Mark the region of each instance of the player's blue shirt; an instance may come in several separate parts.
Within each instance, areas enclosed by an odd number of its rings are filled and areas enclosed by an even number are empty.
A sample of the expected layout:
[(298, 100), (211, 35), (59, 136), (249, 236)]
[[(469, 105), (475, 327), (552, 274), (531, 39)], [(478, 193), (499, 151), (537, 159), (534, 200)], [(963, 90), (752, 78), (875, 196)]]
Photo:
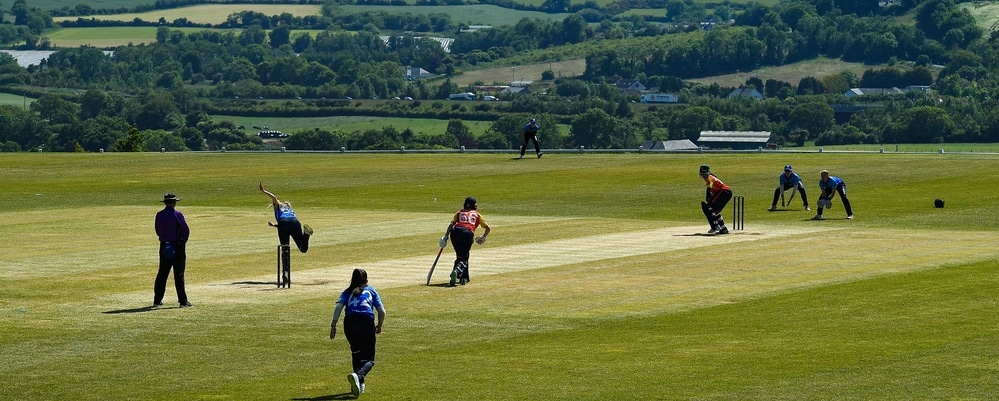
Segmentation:
[(802, 181), (797, 173), (792, 172), (789, 178), (786, 174), (780, 174), (779, 180), (781, 185), (793, 185), (797, 186), (801, 184)]
[(275, 218), (276, 220), (289, 219), (295, 219), (296, 215), (294, 211), (289, 207), (282, 204), (274, 205)]
[(382, 303), (380, 297), (373, 287), (365, 286), (359, 295), (354, 295), (352, 289), (346, 289), (341, 294), (338, 303), (345, 305), (346, 315), (357, 314), (363, 314), (373, 318), (375, 310), (382, 307)]
[(533, 124), (529, 123), (524, 126), (524, 131), (530, 133), (536, 133), (540, 129), (540, 125), (536, 124), (532, 125)]
[(835, 189), (844, 182), (838, 177), (833, 176), (829, 176), (828, 180), (824, 184), (820, 178), (819, 183), (819, 189)]

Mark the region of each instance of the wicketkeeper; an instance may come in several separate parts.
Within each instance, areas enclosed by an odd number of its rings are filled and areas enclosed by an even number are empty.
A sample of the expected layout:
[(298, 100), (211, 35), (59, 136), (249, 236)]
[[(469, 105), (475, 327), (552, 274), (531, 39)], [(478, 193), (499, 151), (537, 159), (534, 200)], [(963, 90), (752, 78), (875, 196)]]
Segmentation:
[(728, 234), (729, 232), (723, 220), (722, 211), (732, 197), (732, 193), (731, 189), (711, 172), (709, 165), (704, 164), (700, 166), (699, 173), (706, 183), (706, 199), (702, 204), (702, 210), (710, 225), (709, 234)]
[[(456, 213), (445, 234), (440, 241), (440, 248), (446, 247), (449, 237), (456, 254), (456, 258), (450, 277), (449, 285), (454, 287), (456, 280), (460, 280), (460, 284), (464, 285), (470, 282), (469, 269), (469, 256), (473, 241), (482, 245), (486, 240), (491, 229), (477, 210), (477, 200), (469, 195), (464, 202), (463, 209)], [(481, 225), (485, 230), (482, 235), (477, 238), (474, 237), (474, 230)]]
[(820, 192), (817, 215), (813, 217), (813, 220), (823, 220), (823, 208), (832, 208), (832, 197), (838, 192), (842, 201), (847, 215), (847, 219), (853, 219), (853, 214), (850, 202), (847, 196), (846, 185), (844, 181), (838, 177), (830, 176), (827, 170), (821, 170), (819, 184)]
[[(800, 192), (803, 205), (806, 211), (811, 211), (803, 183), (798, 174), (794, 172), (791, 165), (788, 164), (784, 166), (784, 173), (779, 176), (779, 186), (775, 189), (772, 204), (769, 211), (776, 211), (778, 198), (781, 198), (783, 207), (783, 196), (784, 192), (790, 189), (794, 191)], [(792, 197), (788, 199), (787, 204), (789, 206), (795, 192), (792, 192)]]

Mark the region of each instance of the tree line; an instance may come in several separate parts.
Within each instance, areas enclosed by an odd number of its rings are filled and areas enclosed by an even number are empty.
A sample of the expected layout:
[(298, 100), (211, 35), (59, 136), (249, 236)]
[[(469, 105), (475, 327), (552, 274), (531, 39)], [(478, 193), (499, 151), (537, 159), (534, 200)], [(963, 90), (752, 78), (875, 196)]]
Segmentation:
[[(899, 5), (914, 10), (915, 25), (901, 24), (883, 14), (890, 10), (858, 8), (855, 15), (822, 2), (794, 1), (768, 7), (752, 4), (736, 18), (735, 26), (718, 25), (710, 29), (651, 28), (630, 22), (588, 25), (579, 13), (558, 21), (527, 20), (457, 37), (449, 54), (435, 41), (403, 34), (386, 42), (373, 32), (325, 30), (315, 35), (292, 35), (286, 18), (276, 15), (277, 27), (265, 32), (261, 15), (246, 12), (232, 16), (233, 23), (252, 24), (239, 31), (204, 30), (190, 33), (159, 26), (155, 44), (118, 47), (109, 55), (100, 49), (85, 47), (57, 51), (40, 65), (22, 69), (11, 56), (0, 56), (0, 82), (10, 90), (39, 97), (29, 110), (7, 105), (0, 114), (0, 142), (5, 150), (168, 149), (172, 150), (263, 149), (267, 144), (229, 122), (210, 122), (209, 114), (286, 116), (365, 115), (452, 119), (458, 122), (441, 140), (442, 133), (370, 132), (342, 133), (305, 130), (286, 140), (291, 146), (322, 148), (336, 144), (351, 149), (451, 146), (474, 148), (512, 148), (519, 145), (519, 123), (498, 124), (485, 133), (468, 134), (461, 120), (503, 121), (538, 116), (550, 126), (569, 125), (569, 134), (550, 133), (543, 138), (547, 147), (634, 148), (644, 140), (695, 139), (701, 130), (771, 130), (780, 144), (806, 143), (991, 142), (999, 140), (995, 98), (999, 35), (985, 36), (951, 0), (928, 0)], [(553, 73), (526, 94), (501, 96), (504, 102), (445, 102), (449, 93), (475, 90), (472, 86), (460, 88), (447, 79), (465, 67), (543, 49), (586, 51), (587, 66), (583, 77), (553, 79)], [(847, 72), (820, 77), (805, 77), (797, 83), (751, 79), (744, 84), (765, 93), (767, 100), (727, 99), (730, 88), (689, 83), (683, 79), (808, 59), (817, 55), (883, 63), (889, 67), (873, 67), (859, 77)], [(632, 78), (680, 96), (682, 105), (636, 107), (637, 96), (624, 93), (613, 84), (620, 78)], [(856, 86), (901, 86), (932, 85), (934, 92), (846, 99), (842, 93)], [(446, 77), (441, 81), (407, 80), (402, 73), (405, 66), (418, 66)], [(864, 103), (863, 111), (852, 114), (835, 113), (833, 104)], [(343, 99), (388, 99), (394, 97), (413, 98), (412, 102), (362, 102)], [(50, 91), (38, 88), (70, 88), (74, 91)], [(608, 39), (615, 31), (622, 39)]]

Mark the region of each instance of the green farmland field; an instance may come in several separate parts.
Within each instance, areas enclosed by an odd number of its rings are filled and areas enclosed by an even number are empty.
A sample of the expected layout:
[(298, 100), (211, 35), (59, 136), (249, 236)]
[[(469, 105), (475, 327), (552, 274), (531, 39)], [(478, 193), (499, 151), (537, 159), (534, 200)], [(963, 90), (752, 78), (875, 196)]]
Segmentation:
[[(378, 340), (377, 363), (367, 379), (366, 400), (989, 400), (999, 399), (999, 306), (995, 294), (999, 253), (994, 236), (999, 196), (988, 184), (999, 179), (999, 154), (802, 153), (601, 154), (551, 153), (540, 159), (513, 160), (513, 154), (207, 153), (0, 153), (0, 237), (6, 242), (0, 258), (0, 397), (9, 400), (349, 400), (350, 351), (343, 337), (327, 338), (334, 300), (355, 268), (366, 269), (389, 314)], [(163, 307), (151, 307), (158, 246), (152, 225), (164, 192), (176, 192), (191, 229), (186, 280), (192, 308), (178, 309), (171, 281)], [(425, 280), (447, 223), (467, 195), (474, 195), (492, 230), (487, 243), (472, 248), (468, 286), (446, 287), (454, 252), (448, 245), (429, 287)], [(814, 208), (820, 168), (845, 179), (857, 218), (847, 220), (838, 196), (824, 221), (813, 221), (798, 199), (775, 212), (766, 212), (783, 165), (790, 162), (801, 175)], [(257, 190), (258, 181), (294, 205), (300, 219), (315, 228), (309, 252), (292, 254), (293, 286), (275, 288), (275, 234), (268, 199)], [(705, 162), (746, 201), (745, 229), (710, 237), (699, 204), (705, 193), (696, 168)], [(933, 208), (937, 196), (946, 200), (946, 208)], [(732, 225), (731, 203), (724, 214)]]
[[(100, 48), (111, 48), (121, 46), (146, 44), (156, 42), (157, 27), (102, 27), (98, 28), (64, 28), (45, 33), (54, 46), (66, 48), (77, 48), (81, 46), (90, 46)], [(186, 33), (198, 32), (204, 30), (203, 28), (169, 28)]]
[[(206, 23), (217, 24), (225, 22), (228, 16), (243, 11), (256, 11), (269, 16), (287, 13), (297, 16), (320, 15), (321, 5), (256, 4), (206, 4), (196, 6), (148, 11), (149, 12), (123, 14), (97, 15), (86, 17), (101, 20), (124, 21), (131, 21), (137, 18), (149, 22), (157, 21), (162, 18), (170, 22), (183, 17), (192, 22), (202, 24)], [(60, 22), (66, 20), (75, 20), (79, 17), (55, 17), (53, 22)]]
[(0, 93), (0, 105), (12, 105), (16, 106), (27, 107), (34, 102), (35, 98), (30, 98), (18, 95), (4, 93)]
[[(212, 117), (213, 121), (230, 121), (239, 126), (244, 126), (247, 133), (256, 133), (254, 126), (280, 131), (290, 134), (296, 131), (316, 129), (333, 130), (338, 129), (348, 133), (357, 131), (380, 130), (386, 127), (393, 127), (400, 131), (409, 129), (418, 134), (436, 134), (445, 132), (450, 120), (395, 118), (357, 116), (333, 117), (297, 118), (283, 118), (228, 116), (216, 115)], [(483, 134), (491, 126), (493, 122), (479, 121), (463, 121), (473, 134)]]
[[(218, 24), (224, 22), (229, 15), (247, 10), (259, 12), (269, 16), (287, 13), (297, 16), (316, 15), (320, 14), (321, 6), (315, 5), (211, 4), (171, 9), (157, 10), (139, 13), (104, 15), (96, 15), (91, 17), (100, 20), (131, 21), (138, 18), (144, 21), (158, 21), (161, 17), (170, 22), (180, 18), (185, 18), (192, 22)], [(514, 25), (523, 18), (553, 20), (562, 20), (571, 14), (550, 14), (541, 12), (512, 10), (490, 5), (436, 6), (389, 6), (343, 5), (338, 7), (347, 12), (380, 11), (391, 13), (432, 14), (449, 14), (454, 23), (458, 24), (462, 23), (478, 25)], [(59, 17), (52, 19), (56, 22), (67, 20), (76, 20), (78, 17)]]

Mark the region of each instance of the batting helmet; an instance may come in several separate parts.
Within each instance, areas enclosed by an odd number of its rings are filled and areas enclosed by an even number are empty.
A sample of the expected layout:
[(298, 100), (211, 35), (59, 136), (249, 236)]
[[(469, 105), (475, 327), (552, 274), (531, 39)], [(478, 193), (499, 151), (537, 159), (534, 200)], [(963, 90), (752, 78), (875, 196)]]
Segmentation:
[(464, 208), (467, 209), (476, 209), (477, 205), (477, 201), (475, 197), (471, 196), (470, 196), (465, 199), (464, 204)]
[(784, 171), (792, 171), (792, 166), (789, 164), (788, 164), (784, 166)]
[(710, 166), (706, 164), (702, 164), (699, 169), (699, 173), (702, 174), (711, 172), (710, 171)]
[(937, 208), (943, 208), (945, 204), (944, 200), (943, 200), (940, 198), (936, 198), (934, 202), (934, 206)]

